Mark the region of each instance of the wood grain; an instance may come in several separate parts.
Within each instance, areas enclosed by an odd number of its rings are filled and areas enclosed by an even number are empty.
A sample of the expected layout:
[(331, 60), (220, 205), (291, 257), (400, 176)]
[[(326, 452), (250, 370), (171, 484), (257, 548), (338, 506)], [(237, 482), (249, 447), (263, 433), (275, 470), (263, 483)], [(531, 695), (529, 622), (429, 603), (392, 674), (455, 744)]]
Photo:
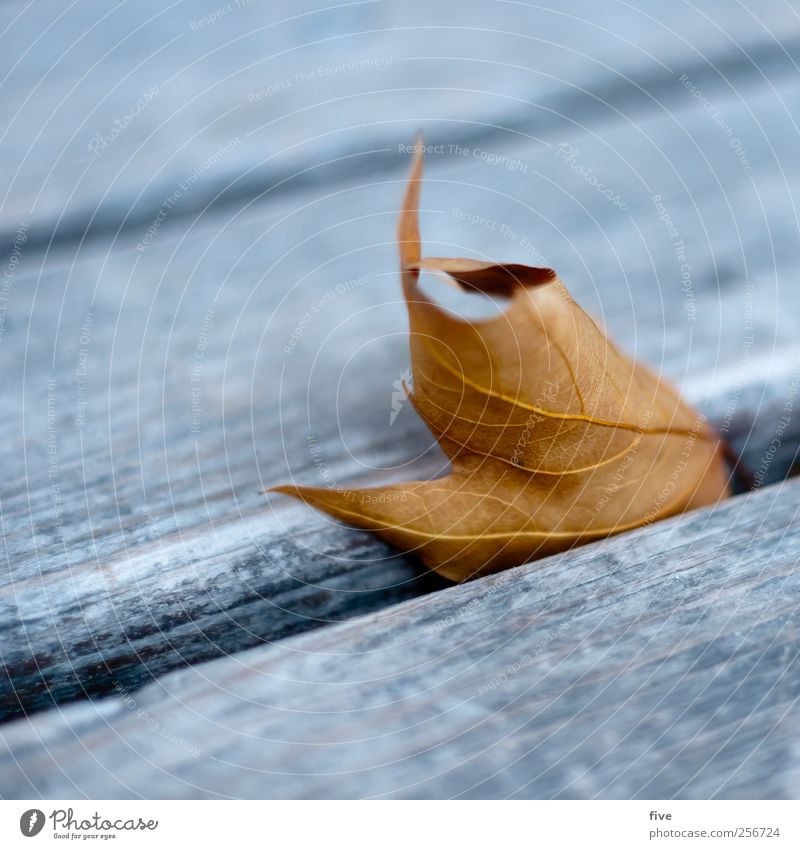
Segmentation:
[[(170, 668), (246, 648), (439, 588), (415, 564), (362, 534), (332, 527), (325, 519), (275, 500), (273, 513), (260, 489), (283, 480), (377, 482), (435, 475), (444, 469), (434, 441), (406, 406), (390, 428), (392, 386), (408, 363), (404, 311), (399, 299), (393, 231), (401, 181), (390, 178), (310, 187), (222, 218), (218, 210), (160, 234), (141, 252), (133, 236), (72, 250), (24, 252), (10, 295), (0, 350), (9, 355), (2, 392), (6, 415), (0, 426), (4, 474), (1, 500), (6, 576), (0, 595), (4, 671), (0, 707), (4, 717), (108, 690), (117, 682), (135, 688)], [(681, 110), (605, 127), (602, 138), (583, 132), (573, 139), (581, 163), (592, 164), (631, 207), (623, 214), (549, 147), (504, 141), (503, 154), (528, 166), (527, 176), (468, 157), (432, 158), (422, 227), (429, 250), (531, 262), (532, 249), (547, 255), (580, 300), (605, 323), (624, 347), (673, 379), (721, 427), (762, 485), (782, 478), (795, 462), (800, 426), (793, 411), (800, 374), (794, 317), (799, 305), (789, 281), (798, 273), (798, 237), (791, 186), (800, 179), (787, 115), (774, 111), (774, 92), (767, 87), (742, 103), (731, 97), (718, 102), (746, 138), (754, 170), (744, 169), (708, 115), (687, 96)], [(678, 229), (691, 265), (691, 319), (671, 236), (652, 197), (655, 192)], [(531, 249), (502, 229), (463, 218), (476, 213), (534, 241)]]
[(214, 0), (186, 4), (82, 2), (68, 8), (49, 0), (32, 7), (19, 2), (4, 3), (0, 12), (0, 81), (8, 120), (0, 138), (0, 201), (4, 236), (28, 221), (32, 243), (78, 243), (86, 234), (112, 236), (121, 228), (145, 230), (160, 206), (198, 167), (202, 172), (172, 208), (172, 217), (193, 216), (220, 195), (237, 206), (271, 188), (288, 188), (344, 174), (353, 179), (386, 174), (385, 159), (364, 157), (366, 151), (392, 147), (422, 124), (437, 128), (438, 140), (493, 147), (496, 128), (566, 132), (569, 126), (661, 108), (685, 95), (675, 79), (684, 71), (707, 92), (736, 89), (763, 78), (773, 81), (794, 73), (800, 29), (794, 10), (778, 0), (760, 2), (756, 11), (719, 0), (685, 3), (600, 4), (575, 0), (552, 9), (529, 3), (491, 3), (491, 8), (454, 2), (382, 2), (241, 4), (230, 9)]
[[(797, 17), (785, 3), (599, 4), (492, 3), (492, 28), (481, 5), (365, 2), (336, 6), (253, 4), (221, 16), (219, 4), (5, 4), (0, 12), (0, 86), (9, 118), (0, 135), (0, 236), (7, 272), (0, 282), (0, 461), (0, 661), (0, 718), (15, 718), (0, 727), (0, 797), (223, 797), (796, 798), (800, 782), (796, 482), (778, 483), (797, 463), (800, 356), (796, 330), (800, 229), (796, 207), (800, 34)], [(379, 482), (440, 474), (444, 463), (431, 437), (404, 403), (390, 426), (393, 387), (409, 362), (392, 235), (410, 141), (420, 125), (440, 152), (429, 156), (422, 229), (428, 252), (552, 265), (625, 349), (671, 378), (722, 430), (762, 491), (469, 585), (452, 588), (366, 534), (342, 527), (260, 489), (289, 478), (305, 483)]]
[(800, 484), (792, 481), (527, 566), (391, 607), (383, 611), (167, 675), (138, 692), (71, 706), (7, 724), (0, 731), (0, 795), (30, 798), (133, 797), (698, 798), (797, 798), (800, 680), (797, 558), (800, 554), (797, 509)]

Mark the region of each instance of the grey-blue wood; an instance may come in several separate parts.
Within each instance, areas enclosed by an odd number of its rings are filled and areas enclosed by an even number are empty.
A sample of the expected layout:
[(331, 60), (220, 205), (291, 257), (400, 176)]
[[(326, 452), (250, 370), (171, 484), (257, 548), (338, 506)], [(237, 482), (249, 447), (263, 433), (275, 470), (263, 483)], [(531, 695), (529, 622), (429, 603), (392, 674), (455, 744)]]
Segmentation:
[[(409, 361), (392, 238), (410, 142), (421, 125), (430, 144), (422, 230), (428, 252), (551, 264), (625, 349), (671, 378), (727, 437), (761, 487), (781, 480), (795, 465), (798, 441), (800, 223), (798, 219), (798, 17), (787, 3), (562, 3), (556, 11), (518, 3), (358, 3), (332, 8), (245, 3), (230, 13), (207, 4), (75, 4), (67, 9), (10, 2), (0, 10), (0, 87), (9, 119), (0, 129), (0, 226), (4, 262), (0, 288), (0, 461), (0, 716), (7, 718), (80, 699), (127, 694), (5, 725), (9, 753), (0, 769), (1, 795), (641, 795), (788, 796), (797, 785), (796, 663), (791, 648), (795, 485), (783, 487), (463, 588), (451, 588), (381, 542), (260, 490), (290, 477), (304, 483), (376, 483), (439, 474), (443, 457), (406, 403), (391, 425), (393, 392)], [(110, 786), (93, 755), (121, 777)]]
[(800, 661), (798, 654), (798, 482), (782, 484), (596, 544), (283, 641), (165, 675), (138, 692), (52, 710), (0, 727), (0, 795), (30, 798), (134, 797), (705, 798), (797, 798), (800, 757)]
[(145, 231), (160, 207), (197, 168), (201, 171), (171, 209), (172, 218), (196, 213), (223, 190), (235, 204), (281, 182), (304, 183), (331, 159), (345, 159), (327, 171), (329, 177), (343, 171), (366, 177), (385, 174), (385, 162), (364, 155), (366, 151), (394, 146), (407, 128), (434, 121), (441, 140), (495, 145), (490, 132), (500, 126), (528, 132), (531, 120), (543, 131), (620, 110), (635, 119), (643, 109), (668, 108), (686, 94), (676, 80), (684, 72), (710, 96), (794, 74), (800, 23), (789, 3), (767, 0), (753, 9), (719, 0), (666, 4), (651, 0), (636, 4), (572, 0), (551, 9), (525, 2), (478, 3), (368, 0), (341, 3), (181, 2), (77, 2), (65, 7), (53, 0), (33, 4), (12, 0), (0, 8), (0, 85), (6, 118), (0, 132), (0, 211), (6, 235), (25, 220), (38, 242), (78, 240), (84, 232), (113, 234), (119, 226)]
[[(290, 477), (306, 483), (428, 478), (443, 470), (440, 453), (407, 404), (390, 427), (392, 392), (408, 363), (404, 308), (400, 302), (393, 233), (401, 176), (371, 181), (343, 178), (251, 205), (224, 218), (219, 209), (179, 227), (167, 226), (140, 252), (138, 236), (47, 252), (24, 246), (8, 294), (0, 352), (7, 354), (1, 421), (3, 553), (7, 571), (0, 600), (4, 680), (0, 688), (0, 708), (6, 716), (87, 695), (103, 695), (120, 683), (134, 688), (170, 668), (271, 641), (440, 588), (417, 564), (362, 533), (347, 530), (282, 499), (267, 500), (259, 490)], [(607, 200), (558, 153), (558, 143), (498, 137), (498, 151), (528, 171), (463, 156), (430, 157), (422, 226), (429, 251), (552, 263), (584, 305), (604, 321), (623, 347), (669, 376), (725, 433), (762, 485), (782, 478), (794, 463), (800, 428), (793, 410), (800, 376), (795, 317), (800, 306), (792, 285), (800, 255), (792, 187), (800, 181), (791, 116), (775, 109), (776, 97), (789, 105), (797, 95), (789, 79), (783, 89), (755, 86), (744, 102), (730, 95), (717, 103), (746, 140), (751, 167), (745, 168), (718, 127), (686, 92), (679, 109), (602, 125), (602, 135), (575, 128), (576, 162), (594, 168), (625, 202), (627, 211)], [(692, 272), (685, 288), (666, 216), (677, 230)]]

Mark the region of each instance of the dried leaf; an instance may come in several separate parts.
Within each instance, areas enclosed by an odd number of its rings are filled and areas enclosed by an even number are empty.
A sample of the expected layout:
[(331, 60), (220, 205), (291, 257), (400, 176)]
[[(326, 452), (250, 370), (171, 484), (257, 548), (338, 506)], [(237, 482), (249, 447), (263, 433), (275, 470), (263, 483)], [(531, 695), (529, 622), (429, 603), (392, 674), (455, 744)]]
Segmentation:
[[(451, 461), (451, 473), (440, 479), (359, 491), (285, 485), (277, 488), (358, 527), (374, 530), (391, 544), (419, 555), (428, 566), (452, 580), (463, 580), (516, 565), (719, 500), (728, 494), (727, 474), (718, 439), (704, 421), (670, 386), (620, 352), (575, 302), (553, 270), (514, 264), (502, 265), (465, 259), (421, 258), (418, 211), (423, 162), (421, 145), (417, 145), (398, 230), (403, 288), (408, 307), (414, 390), (411, 400)], [(421, 270), (444, 276), (466, 291), (507, 296), (511, 301), (503, 314), (487, 320), (465, 321), (431, 300), (417, 286)]]

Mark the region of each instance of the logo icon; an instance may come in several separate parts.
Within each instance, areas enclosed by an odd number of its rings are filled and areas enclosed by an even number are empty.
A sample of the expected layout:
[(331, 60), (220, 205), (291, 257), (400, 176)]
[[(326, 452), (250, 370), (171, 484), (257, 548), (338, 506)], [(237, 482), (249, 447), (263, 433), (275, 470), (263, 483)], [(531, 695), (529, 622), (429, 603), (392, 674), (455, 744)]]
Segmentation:
[(414, 388), (411, 386), (412, 380), (410, 369), (406, 368), (401, 374), (399, 380), (395, 380), (393, 384), (393, 390), (391, 401), (391, 407), (389, 425), (391, 427), (401, 411), (408, 394)]
[(23, 835), (30, 837), (38, 835), (44, 827), (45, 821), (45, 815), (40, 809), (29, 809), (23, 813), (20, 819), (20, 829)]

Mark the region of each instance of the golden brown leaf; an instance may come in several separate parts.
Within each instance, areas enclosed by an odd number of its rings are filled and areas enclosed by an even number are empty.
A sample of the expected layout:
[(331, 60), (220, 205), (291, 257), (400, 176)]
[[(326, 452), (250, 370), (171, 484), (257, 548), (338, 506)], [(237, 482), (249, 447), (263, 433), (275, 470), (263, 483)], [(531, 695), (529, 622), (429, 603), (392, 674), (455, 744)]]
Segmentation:
[[(451, 461), (451, 473), (440, 479), (362, 490), (343, 490), (285, 485), (277, 488), (358, 527), (371, 529), (398, 548), (416, 553), (430, 567), (452, 580), (462, 580), (515, 565), (716, 501), (728, 494), (727, 476), (719, 442), (704, 420), (667, 384), (617, 350), (595, 323), (573, 300), (553, 270), (515, 264), (503, 265), (471, 260), (421, 257), (418, 214), (423, 162), (421, 144), (417, 145), (398, 229), (403, 288), (408, 307), (414, 388), (411, 400)], [(435, 303), (417, 286), (421, 270), (444, 276), (467, 291), (506, 296), (511, 300), (505, 312), (488, 320), (465, 321)]]

